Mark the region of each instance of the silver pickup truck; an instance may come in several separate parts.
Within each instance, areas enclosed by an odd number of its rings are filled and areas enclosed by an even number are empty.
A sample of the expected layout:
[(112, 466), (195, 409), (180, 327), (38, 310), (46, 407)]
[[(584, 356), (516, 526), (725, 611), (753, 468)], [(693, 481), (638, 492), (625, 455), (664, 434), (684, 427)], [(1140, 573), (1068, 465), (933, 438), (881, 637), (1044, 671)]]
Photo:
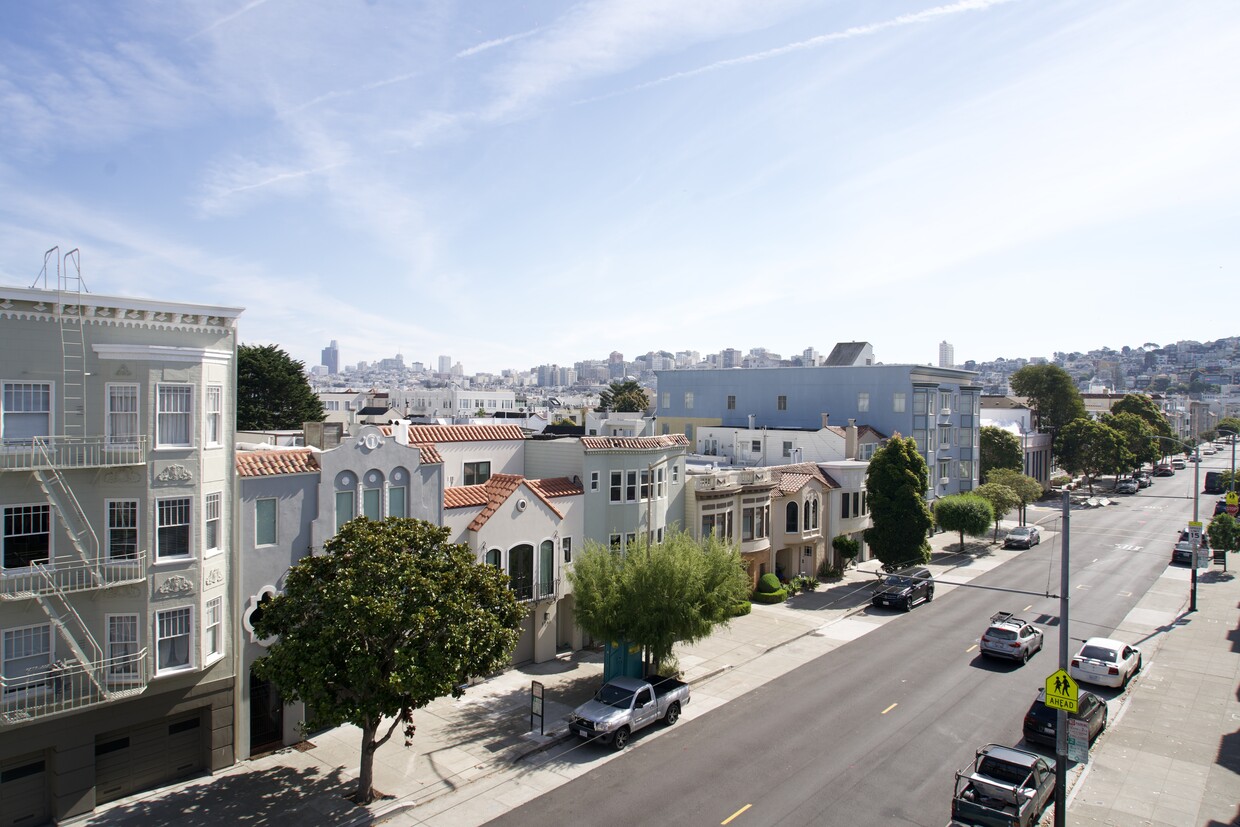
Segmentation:
[(570, 719), (569, 730), (582, 739), (593, 739), (600, 743), (609, 744), (616, 750), (623, 750), (633, 733), (660, 720), (670, 726), (678, 720), (683, 706), (688, 704), (690, 699), (690, 685), (676, 679), (652, 676), (650, 681), (624, 677), (614, 679), (603, 685), (592, 699), (575, 710)]

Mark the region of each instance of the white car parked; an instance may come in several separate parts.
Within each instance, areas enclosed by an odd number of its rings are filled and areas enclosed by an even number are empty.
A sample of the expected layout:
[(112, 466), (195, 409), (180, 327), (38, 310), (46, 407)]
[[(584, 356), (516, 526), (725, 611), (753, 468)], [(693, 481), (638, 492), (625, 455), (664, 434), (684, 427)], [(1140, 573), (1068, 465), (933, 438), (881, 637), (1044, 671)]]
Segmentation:
[(1117, 640), (1099, 637), (1095, 637), (1087, 640), (1070, 662), (1069, 673), (1074, 680), (1117, 688), (1125, 687), (1131, 679), (1142, 667), (1141, 650)]

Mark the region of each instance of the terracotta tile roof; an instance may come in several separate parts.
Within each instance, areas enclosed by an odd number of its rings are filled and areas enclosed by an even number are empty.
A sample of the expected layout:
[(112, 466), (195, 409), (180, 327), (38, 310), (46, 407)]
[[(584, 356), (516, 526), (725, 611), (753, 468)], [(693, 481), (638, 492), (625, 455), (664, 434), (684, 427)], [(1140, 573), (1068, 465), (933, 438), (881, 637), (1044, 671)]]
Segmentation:
[(547, 499), (568, 496), (579, 495), (584, 493), (583, 485), (579, 482), (574, 482), (571, 478), (563, 477), (526, 480), (526, 484), (532, 489)]
[(293, 450), (268, 450), (240, 452), (235, 455), (235, 467), (239, 477), (260, 477), (287, 474), (316, 473), (320, 470), (318, 458), (311, 449), (297, 449)]
[(889, 436), (868, 425), (863, 425), (858, 427), (858, 436), (862, 436), (873, 433), (878, 439), (887, 439)]
[(784, 494), (794, 493), (802, 488), (811, 478), (810, 474), (792, 473), (783, 473), (778, 476), (778, 487), (780, 492)]
[(777, 480), (779, 496), (783, 496), (796, 492), (812, 479), (817, 479), (825, 488), (840, 488), (838, 484), (815, 463), (808, 462), (772, 467)]
[(432, 443), (524, 440), (524, 432), (519, 426), (513, 425), (409, 425), (410, 443)]
[(649, 437), (583, 437), (581, 441), (585, 450), (648, 450), (675, 447), (686, 447), (690, 444), (688, 438), (683, 434), (668, 434)]
[(444, 460), (434, 445), (428, 443), (426, 444), (416, 444), (415, 446), (420, 452), (420, 461), (424, 464), (443, 464)]
[[(534, 483), (556, 483), (556, 479), (550, 480), (529, 481), (518, 475), (494, 474), (484, 485), (455, 487), (445, 489), (445, 508), (455, 508), (484, 506), (482, 510), (468, 526), (470, 531), (479, 531), (500, 507), (506, 501), (521, 487), (525, 487), (559, 517), (563, 519), (564, 513), (552, 503), (549, 498), (540, 488), (545, 487)], [(565, 491), (553, 496), (565, 496), (573, 492)], [(578, 484), (576, 493), (581, 493), (581, 488)], [(564, 480), (570, 486), (574, 484), (570, 481)]]
[(489, 493), (485, 485), (450, 487), (444, 489), (444, 505), (447, 509), (484, 506), (489, 500)]

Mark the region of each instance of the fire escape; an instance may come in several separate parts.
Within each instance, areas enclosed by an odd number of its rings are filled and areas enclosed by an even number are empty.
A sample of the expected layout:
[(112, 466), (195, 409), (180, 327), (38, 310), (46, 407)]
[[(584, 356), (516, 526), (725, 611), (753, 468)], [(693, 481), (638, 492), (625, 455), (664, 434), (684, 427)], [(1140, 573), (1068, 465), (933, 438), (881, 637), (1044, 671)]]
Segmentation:
[[(47, 252), (41, 277), (46, 290), (49, 259), (56, 258), (57, 300), (54, 308), (61, 346), (62, 360), (59, 424), (48, 418), (53, 434), (9, 441), (0, 446), (0, 473), (31, 473), (49, 504), (49, 510), (68, 538), (70, 547), (4, 570), (0, 582), (0, 602), (34, 600), (49, 619), (53, 631), (69, 655), (16, 676), (0, 676), (0, 724), (12, 724), (93, 706), (143, 691), (147, 681), (146, 651), (119, 645), (117, 654), (106, 652), (74, 606), (73, 595), (146, 581), (146, 553), (140, 549), (121, 557), (104, 555), (98, 536), (69, 483), (71, 479), (86, 481), (81, 472), (146, 464), (146, 437), (139, 435), (113, 439), (86, 433), (86, 345), (82, 303), (83, 285), (78, 249), (65, 254), (63, 264), (57, 247)], [(62, 647), (52, 649), (60, 656)], [(50, 521), (45, 531), (52, 533)]]

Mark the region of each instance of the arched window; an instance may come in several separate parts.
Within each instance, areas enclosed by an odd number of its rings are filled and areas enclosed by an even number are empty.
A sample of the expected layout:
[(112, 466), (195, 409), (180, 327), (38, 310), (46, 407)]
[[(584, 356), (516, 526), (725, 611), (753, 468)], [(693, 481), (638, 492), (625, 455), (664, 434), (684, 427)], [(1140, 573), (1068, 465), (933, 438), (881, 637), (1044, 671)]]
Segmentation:
[(510, 585), (519, 600), (528, 600), (533, 598), (534, 548), (529, 544), (521, 544), (509, 549), (508, 562)]
[(810, 509), (812, 516), (810, 528), (815, 531), (819, 529), (819, 502), (816, 496), (810, 500)]
[(384, 478), (382, 472), (375, 470), (369, 470), (363, 474), (362, 505), (362, 516), (374, 521), (383, 520), (382, 501)]
[(501, 565), (501, 550), (498, 548), (493, 548), (485, 552), (485, 564), (488, 565), (493, 566), (498, 569), (502, 568)]
[(785, 531), (788, 533), (798, 533), (799, 517), (798, 503), (794, 501), (790, 501), (786, 507), (786, 522)]

